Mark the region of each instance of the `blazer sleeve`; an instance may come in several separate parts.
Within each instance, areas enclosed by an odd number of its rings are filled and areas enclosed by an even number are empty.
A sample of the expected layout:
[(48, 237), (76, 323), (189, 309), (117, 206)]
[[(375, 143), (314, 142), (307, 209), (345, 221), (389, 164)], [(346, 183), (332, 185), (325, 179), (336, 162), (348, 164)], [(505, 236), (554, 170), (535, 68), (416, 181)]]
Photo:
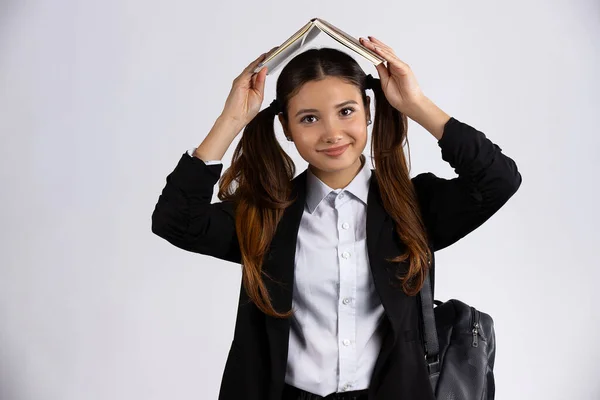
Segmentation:
[(208, 165), (202, 160), (196, 157), (190, 157), (188, 153), (184, 153), (173, 171), (167, 176), (165, 185), (152, 214), (152, 232), (176, 246), (185, 250), (210, 256), (237, 263), (241, 263), (241, 256), (235, 228), (235, 220), (233, 203), (229, 201), (211, 203), (214, 188), (220, 177), (223, 165), (219, 163)]
[(521, 185), (522, 178), (514, 161), (502, 153), (502, 149), (487, 138), (484, 133), (452, 117), (445, 125), (442, 138), (438, 141), (443, 159), (451, 165), (458, 176), (452, 179), (440, 178), (430, 172), (420, 174), (412, 179), (433, 251), (440, 250), (456, 242), (480, 226), (503, 206)]

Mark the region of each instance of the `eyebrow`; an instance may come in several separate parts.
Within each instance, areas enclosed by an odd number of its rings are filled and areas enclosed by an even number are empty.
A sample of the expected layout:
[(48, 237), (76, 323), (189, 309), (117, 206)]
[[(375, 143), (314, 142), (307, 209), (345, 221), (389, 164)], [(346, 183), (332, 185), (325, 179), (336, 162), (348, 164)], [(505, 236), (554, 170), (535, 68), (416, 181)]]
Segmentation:
[[(350, 100), (343, 102), (335, 106), (335, 108), (339, 108), (349, 104), (354, 104), (358, 105), (358, 103), (354, 100)], [(295, 114), (295, 118), (296, 117), (303, 113), (310, 112), (318, 112), (318, 110), (316, 109), (301, 109)]]

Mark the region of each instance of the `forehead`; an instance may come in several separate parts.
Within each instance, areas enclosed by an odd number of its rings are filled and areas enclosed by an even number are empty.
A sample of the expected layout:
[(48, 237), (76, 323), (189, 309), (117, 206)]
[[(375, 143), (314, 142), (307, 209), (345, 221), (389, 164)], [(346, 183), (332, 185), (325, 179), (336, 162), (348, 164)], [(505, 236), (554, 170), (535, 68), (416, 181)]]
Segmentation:
[(327, 77), (321, 80), (308, 82), (303, 85), (296, 95), (289, 100), (289, 109), (293, 110), (305, 107), (312, 107), (319, 108), (319, 106), (326, 107), (330, 105), (339, 103), (343, 101), (351, 99), (359, 101), (361, 97), (360, 89), (356, 86), (336, 77)]

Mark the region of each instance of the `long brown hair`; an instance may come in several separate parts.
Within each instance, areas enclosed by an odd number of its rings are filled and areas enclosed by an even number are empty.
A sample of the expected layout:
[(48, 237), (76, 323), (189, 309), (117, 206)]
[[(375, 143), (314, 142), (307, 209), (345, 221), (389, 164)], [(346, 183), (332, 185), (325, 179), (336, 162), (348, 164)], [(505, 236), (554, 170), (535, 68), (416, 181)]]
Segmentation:
[[(295, 200), (290, 198), (295, 170), (294, 162), (284, 151), (276, 138), (274, 127), (274, 113), (264, 108), (248, 123), (234, 152), (231, 165), (223, 174), (219, 182), (219, 200), (232, 200), (235, 206), (236, 228), (242, 259), (242, 281), (248, 296), (262, 312), (274, 317), (290, 317), (291, 311), (279, 313), (273, 308), (268, 291), (262, 278), (267, 275), (262, 268), (262, 263), (284, 211)], [(405, 275), (396, 274), (402, 289), (408, 295), (416, 295), (422, 287), (431, 255), (415, 192), (409, 175), (410, 163), (405, 157), (403, 146), (408, 145), (407, 132), (408, 123), (407, 117), (391, 106), (381, 88), (377, 79), (373, 89), (375, 100), (375, 114), (372, 132), (371, 155), (384, 208), (396, 224), (396, 231), (407, 248), (407, 252), (387, 261), (400, 263), (410, 258), (409, 269)], [(346, 53), (330, 48), (307, 50), (293, 58), (282, 70), (276, 84), (276, 98), (280, 101), (283, 120), (288, 122), (287, 107), (289, 101), (306, 82), (335, 76), (361, 89), (363, 104), (367, 109), (366, 75), (357, 62)]]

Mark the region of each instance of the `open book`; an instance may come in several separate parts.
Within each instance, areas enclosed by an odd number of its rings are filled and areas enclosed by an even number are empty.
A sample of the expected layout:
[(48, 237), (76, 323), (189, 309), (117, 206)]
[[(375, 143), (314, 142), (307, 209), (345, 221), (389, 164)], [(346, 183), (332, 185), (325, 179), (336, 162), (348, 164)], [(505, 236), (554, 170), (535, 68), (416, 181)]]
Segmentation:
[(281, 45), (268, 53), (263, 61), (257, 66), (253, 72), (258, 72), (265, 66), (268, 68), (267, 75), (274, 71), (283, 64), (290, 57), (300, 49), (314, 39), (320, 32), (324, 32), (340, 43), (359, 54), (375, 65), (375, 66), (385, 61), (382, 57), (361, 44), (358, 40), (322, 19), (316, 18), (312, 18), (310, 21)]

